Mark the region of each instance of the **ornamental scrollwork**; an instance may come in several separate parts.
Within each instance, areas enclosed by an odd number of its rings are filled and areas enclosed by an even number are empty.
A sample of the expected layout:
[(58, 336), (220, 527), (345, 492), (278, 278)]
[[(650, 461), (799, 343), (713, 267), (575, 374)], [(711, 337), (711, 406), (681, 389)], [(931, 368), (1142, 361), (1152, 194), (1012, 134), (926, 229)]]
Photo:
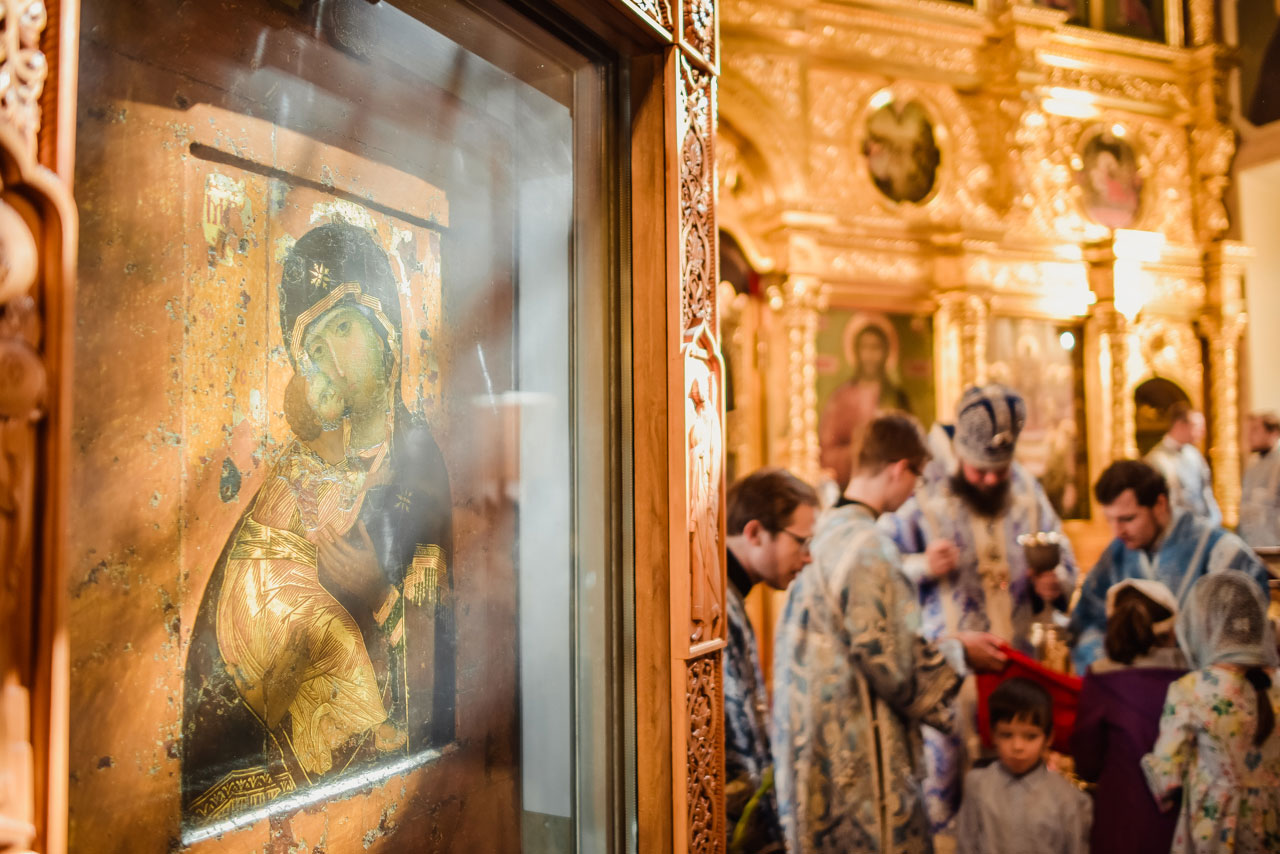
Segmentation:
[(714, 0), (683, 0), (684, 20), (684, 39), (687, 45), (698, 53), (709, 63), (714, 64), (716, 59), (715, 30), (715, 19), (716, 13)]
[(694, 67), (683, 55), (679, 59), (680, 95), (679, 193), (680, 265), (682, 291), (681, 308), (682, 329), (689, 330), (701, 322), (714, 327), (717, 255), (713, 204), (714, 196), (714, 77)]
[(43, 0), (3, 0), (0, 4), (0, 107), (4, 120), (20, 132), (25, 143), (34, 151), (41, 121), (40, 110), (40, 99), (48, 73), (48, 62), (39, 45), (48, 21), (48, 13)]
[(631, 0), (637, 9), (668, 32), (672, 30), (672, 23), (671, 0)]
[(723, 759), (723, 723), (720, 652), (716, 652), (687, 663), (685, 713), (688, 726), (686, 782), (687, 788), (688, 851), (692, 854), (720, 854), (726, 836), (724, 828)]

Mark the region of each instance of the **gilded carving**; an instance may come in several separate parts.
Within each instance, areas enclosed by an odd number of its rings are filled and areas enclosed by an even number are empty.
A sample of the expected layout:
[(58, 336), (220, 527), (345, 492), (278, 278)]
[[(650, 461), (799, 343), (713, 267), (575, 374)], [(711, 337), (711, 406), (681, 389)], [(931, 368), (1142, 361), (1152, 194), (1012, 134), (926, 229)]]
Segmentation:
[(0, 110), (5, 121), (20, 132), (25, 143), (34, 151), (41, 121), (39, 100), (48, 74), (48, 62), (40, 47), (41, 38), (49, 19), (43, 0), (3, 0), (0, 4)]
[(816, 482), (820, 473), (817, 409), (816, 339), (820, 313), (827, 307), (827, 291), (819, 279), (802, 276), (791, 276), (781, 288), (775, 286), (769, 290), (770, 308), (781, 313), (786, 343), (788, 387), (787, 394), (786, 466), (801, 477)]
[(1195, 167), (1198, 178), (1198, 194), (1197, 227), (1202, 239), (1210, 240), (1219, 236), (1226, 231), (1230, 224), (1223, 196), (1230, 181), (1230, 165), (1236, 149), (1235, 134), (1228, 125), (1216, 124), (1193, 128), (1191, 132), (1192, 144), (1195, 154)]
[(800, 118), (802, 108), (800, 74), (800, 64), (797, 59), (777, 54), (753, 53), (730, 53), (724, 60), (724, 77), (740, 76), (778, 106), (781, 116), (794, 122)]
[(721, 684), (721, 653), (717, 651), (687, 664), (685, 713), (688, 726), (687, 767), (688, 851), (692, 854), (717, 854), (722, 851), (726, 834), (724, 829), (723, 734), (723, 696)]
[(680, 266), (682, 289), (682, 329), (691, 329), (699, 323), (715, 326), (716, 236), (714, 217), (714, 77), (694, 67), (682, 54), (679, 60), (680, 92), (679, 198)]
[(788, 29), (798, 27), (803, 13), (796, 9), (765, 0), (721, 0), (720, 11), (725, 23), (775, 29)]

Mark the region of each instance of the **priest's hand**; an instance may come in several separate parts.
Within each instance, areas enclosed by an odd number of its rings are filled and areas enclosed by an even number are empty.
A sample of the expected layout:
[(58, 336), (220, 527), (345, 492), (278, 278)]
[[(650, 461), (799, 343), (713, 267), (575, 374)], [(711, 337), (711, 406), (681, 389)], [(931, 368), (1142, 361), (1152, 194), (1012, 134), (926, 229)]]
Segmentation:
[(947, 576), (954, 572), (958, 564), (959, 552), (954, 542), (948, 539), (939, 539), (928, 544), (925, 551), (926, 564), (929, 577), (936, 580)]
[(322, 584), (332, 593), (359, 600), (371, 612), (375, 611), (388, 595), (389, 584), (381, 569), (372, 543), (364, 523), (359, 521), (357, 529), (359, 541), (353, 544), (345, 537), (336, 535), (330, 527), (320, 532), (318, 547), (318, 577)]
[(1000, 649), (1002, 642), (997, 636), (985, 632), (961, 631), (954, 634), (964, 647), (966, 661), (973, 670), (985, 672), (1001, 672), (1007, 661), (1007, 655)]
[(1045, 603), (1054, 603), (1062, 594), (1062, 586), (1056, 570), (1048, 570), (1034, 575), (1032, 583), (1035, 594)]

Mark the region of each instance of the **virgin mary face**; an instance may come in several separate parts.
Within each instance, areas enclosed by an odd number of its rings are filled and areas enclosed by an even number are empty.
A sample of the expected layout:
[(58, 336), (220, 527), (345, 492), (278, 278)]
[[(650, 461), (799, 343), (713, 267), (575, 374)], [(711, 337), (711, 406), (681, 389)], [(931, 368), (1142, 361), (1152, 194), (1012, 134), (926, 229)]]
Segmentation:
[(387, 406), (388, 371), (385, 343), (375, 330), (370, 318), (353, 305), (338, 305), (321, 315), (306, 330), (303, 344), (304, 364), (300, 366), (306, 381), (307, 400), (316, 416), (326, 430), (334, 429), (344, 416), (365, 414), (374, 409), (383, 410)]

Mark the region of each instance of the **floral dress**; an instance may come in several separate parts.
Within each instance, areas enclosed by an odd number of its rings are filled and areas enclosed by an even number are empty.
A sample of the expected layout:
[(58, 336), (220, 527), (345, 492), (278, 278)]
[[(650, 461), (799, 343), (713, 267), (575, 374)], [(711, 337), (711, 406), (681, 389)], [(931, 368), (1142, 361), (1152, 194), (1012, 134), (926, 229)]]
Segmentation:
[[(1259, 746), (1254, 747), (1256, 692), (1240, 671), (1220, 666), (1211, 666), (1186, 675), (1170, 686), (1162, 714), (1160, 733), (1152, 752), (1143, 758), (1142, 766), (1156, 800), (1163, 800), (1183, 789), (1182, 805), (1171, 851), (1177, 854), (1184, 852), (1280, 852), (1280, 727)], [(1280, 670), (1271, 670), (1270, 702), (1280, 720)]]

